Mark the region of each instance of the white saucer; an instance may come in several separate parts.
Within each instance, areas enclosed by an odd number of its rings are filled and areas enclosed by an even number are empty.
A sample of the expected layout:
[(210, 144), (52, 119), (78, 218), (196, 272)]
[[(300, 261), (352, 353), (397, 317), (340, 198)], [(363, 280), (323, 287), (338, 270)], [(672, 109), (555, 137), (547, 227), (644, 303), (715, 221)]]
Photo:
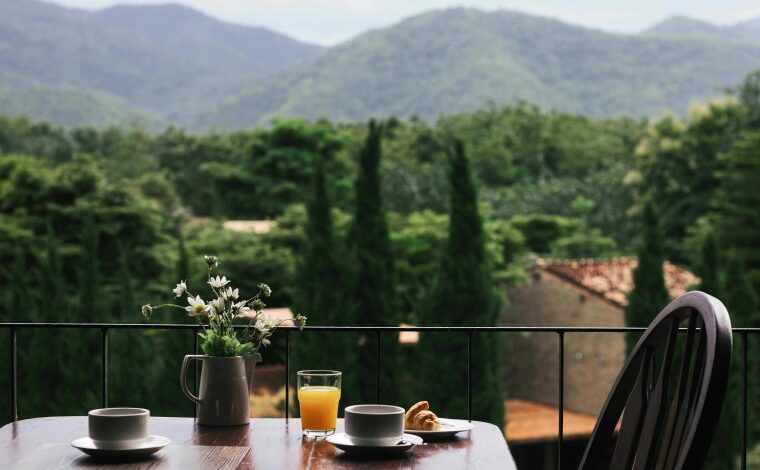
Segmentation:
[(441, 425), (441, 429), (428, 431), (424, 430), (405, 430), (406, 433), (415, 435), (427, 440), (443, 439), (452, 437), (458, 433), (472, 430), (475, 426), (470, 422), (466, 420), (449, 419), (439, 418)]
[(387, 446), (364, 446), (354, 445), (344, 433), (337, 433), (327, 437), (326, 441), (330, 443), (339, 449), (352, 454), (372, 456), (379, 456), (400, 455), (410, 450), (415, 446), (423, 443), (423, 439), (417, 436), (408, 434), (404, 434), (399, 442), (393, 445)]
[(160, 450), (171, 442), (168, 438), (156, 435), (152, 435), (144, 440), (136, 442), (133, 447), (118, 449), (97, 446), (91, 438), (87, 437), (82, 437), (71, 442), (72, 446), (82, 451), (91, 456), (101, 458), (132, 458), (148, 456)]

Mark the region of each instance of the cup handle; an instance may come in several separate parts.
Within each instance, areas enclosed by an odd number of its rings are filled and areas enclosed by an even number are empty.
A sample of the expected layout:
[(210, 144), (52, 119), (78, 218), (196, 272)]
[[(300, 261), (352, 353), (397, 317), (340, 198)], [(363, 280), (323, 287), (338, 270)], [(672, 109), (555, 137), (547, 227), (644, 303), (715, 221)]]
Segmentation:
[(200, 404), (203, 399), (192, 394), (187, 386), (187, 372), (189, 364), (192, 360), (196, 360), (203, 361), (206, 356), (200, 355), (186, 355), (184, 358), (181, 369), (180, 379), (181, 389), (185, 396), (194, 402)]

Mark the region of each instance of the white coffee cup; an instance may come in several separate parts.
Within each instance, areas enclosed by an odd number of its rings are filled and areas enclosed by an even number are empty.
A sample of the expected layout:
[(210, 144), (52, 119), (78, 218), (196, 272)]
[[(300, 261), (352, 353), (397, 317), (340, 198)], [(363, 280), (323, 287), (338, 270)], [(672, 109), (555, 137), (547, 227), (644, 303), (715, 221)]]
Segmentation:
[(346, 407), (344, 411), (344, 421), (345, 433), (352, 444), (362, 446), (393, 446), (402, 439), (404, 427), (404, 418), (405, 410), (400, 407), (389, 405), (367, 404)]
[(140, 408), (105, 408), (89, 411), (88, 416), (89, 436), (97, 447), (111, 449), (126, 449), (135, 446), (149, 437), (149, 421), (150, 415), (149, 410)]

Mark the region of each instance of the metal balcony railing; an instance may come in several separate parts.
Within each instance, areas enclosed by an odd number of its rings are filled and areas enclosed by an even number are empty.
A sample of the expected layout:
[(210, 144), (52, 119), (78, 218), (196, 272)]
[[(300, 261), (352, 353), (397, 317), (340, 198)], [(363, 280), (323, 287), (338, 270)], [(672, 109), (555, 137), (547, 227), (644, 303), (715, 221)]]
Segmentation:
[[(472, 382), (471, 378), (473, 333), (553, 333), (557, 335), (558, 343), (558, 419), (557, 468), (561, 470), (564, 435), (564, 346), (565, 335), (569, 333), (643, 333), (647, 328), (640, 327), (519, 327), (515, 326), (483, 327), (470, 326), (458, 327), (375, 327), (347, 326), (307, 326), (303, 330), (322, 332), (367, 333), (375, 335), (376, 355), (376, 401), (380, 403), (380, 385), (381, 381), (380, 368), (380, 339), (383, 334), (397, 334), (403, 332), (454, 332), (466, 335), (468, 348), (467, 355), (467, 383), (468, 421), (472, 418)], [(201, 326), (186, 324), (123, 324), (101, 323), (0, 323), (0, 330), (10, 330), (10, 413), (13, 421), (18, 421), (18, 362), (17, 358), (18, 344), (18, 331), (24, 329), (93, 329), (101, 331), (102, 345), (102, 407), (108, 407), (108, 338), (110, 330), (190, 330), (201, 331)], [(733, 328), (734, 337), (741, 337), (741, 413), (742, 417), (741, 430), (741, 469), (746, 470), (747, 459), (748, 399), (748, 334), (760, 334), (760, 328)], [(289, 419), (290, 392), (289, 387), (290, 334), (298, 329), (289, 325), (277, 328), (284, 334), (285, 344), (285, 419)], [(194, 335), (194, 346), (196, 355), (199, 349), (198, 336)], [(196, 361), (196, 379), (198, 375), (198, 365)], [(246, 328), (243, 324), (237, 328)]]

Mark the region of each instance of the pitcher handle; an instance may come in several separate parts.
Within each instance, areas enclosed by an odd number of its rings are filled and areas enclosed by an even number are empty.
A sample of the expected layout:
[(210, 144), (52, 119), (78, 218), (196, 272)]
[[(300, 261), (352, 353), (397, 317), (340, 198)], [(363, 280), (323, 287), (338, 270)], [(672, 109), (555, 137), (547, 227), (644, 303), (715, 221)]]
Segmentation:
[(184, 358), (181, 369), (180, 379), (181, 389), (185, 396), (194, 402), (200, 404), (203, 399), (192, 394), (187, 386), (187, 372), (190, 361), (195, 360), (203, 361), (207, 356), (201, 355), (186, 355)]

